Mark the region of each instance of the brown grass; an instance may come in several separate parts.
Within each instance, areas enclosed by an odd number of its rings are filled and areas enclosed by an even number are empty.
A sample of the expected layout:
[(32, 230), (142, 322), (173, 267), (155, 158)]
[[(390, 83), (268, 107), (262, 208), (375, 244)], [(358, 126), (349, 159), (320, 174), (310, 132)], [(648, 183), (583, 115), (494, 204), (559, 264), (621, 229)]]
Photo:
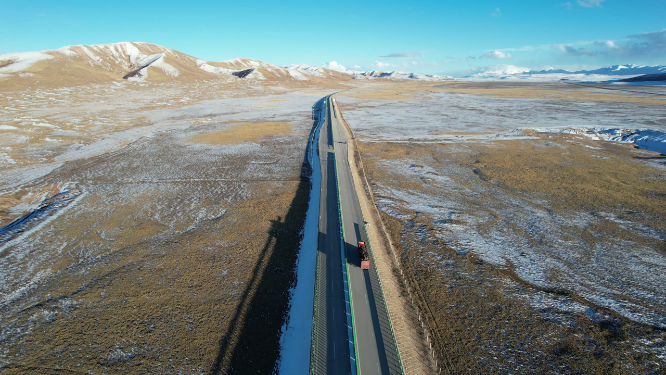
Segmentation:
[[(646, 373), (664, 370), (652, 353), (632, 349), (634, 336), (658, 341), (666, 339), (666, 334), (616, 317), (594, 321), (585, 316), (550, 312), (575, 321), (574, 327), (537, 315), (529, 304), (513, 296), (543, 293), (524, 283), (507, 283), (506, 278), (516, 277), (506, 270), (494, 269), (473, 252), (461, 255), (441, 242), (433, 230), (433, 218), (426, 214), (413, 212), (407, 207), (394, 208), (411, 220), (400, 220), (382, 213), (382, 218), (402, 259), (403, 268), (434, 337), (434, 346), (444, 373), (505, 373), (507, 368), (522, 373), (535, 371), (577, 373)], [(531, 196), (552, 206), (562, 215), (573, 208), (617, 213), (638, 212), (641, 218), (632, 217), (662, 232), (666, 231), (666, 224), (654, 218), (666, 217), (666, 207), (663, 203), (666, 187), (662, 172), (644, 164), (642, 158), (659, 157), (654, 153), (635, 149), (629, 146), (562, 135), (555, 136), (541, 135), (540, 139), (461, 144), (405, 144), (359, 143), (367, 175), (376, 190), (378, 186), (436, 194), (437, 187), (427, 180), (410, 179), (392, 172), (382, 161), (391, 159), (430, 166), (438, 170), (451, 163), (477, 172), (469, 180), (453, 178), (462, 185), (487, 184), (510, 195)], [(591, 231), (604, 238), (624, 238), (638, 241), (632, 232), (608, 220), (579, 232), (564, 234), (591, 245), (600, 241)], [(469, 205), (469, 210), (485, 210), (496, 198), (484, 195), (466, 196), (461, 194), (459, 199)], [(655, 242), (646, 246), (664, 246)], [(520, 367), (529, 364), (536, 367)]]
[[(579, 138), (577, 143), (566, 142), (568, 137), (552, 137), (542, 136), (542, 142), (527, 140), (498, 141), (488, 145), (482, 144), (469, 145), (478, 152), (472, 164), (481, 174), (501, 183), (501, 188), (510, 191), (514, 190), (545, 195), (560, 208), (565, 209), (574, 205), (584, 209), (598, 209), (602, 207), (624, 206), (643, 211), (655, 211), (666, 215), (666, 208), (660, 195), (666, 192), (666, 182), (662, 179), (657, 178), (657, 171), (636, 159), (640, 157), (657, 157), (658, 153), (637, 150), (630, 146), (607, 142), (594, 142)], [(600, 151), (584, 147), (580, 143), (601, 147)]]
[(449, 84), (446, 82), (399, 82), (401, 83), (381, 84), (375, 83), (371, 86), (344, 92), (338, 95), (352, 97), (360, 99), (373, 100), (417, 100), (427, 98), (428, 92), (433, 91), (437, 91), (432, 87)]
[(17, 62), (17, 60), (15, 59), (10, 59), (6, 60), (0, 60), (0, 68), (3, 68), (13, 64)]
[(190, 138), (192, 142), (212, 144), (234, 144), (256, 142), (265, 137), (289, 133), (291, 132), (291, 125), (284, 122), (260, 122), (256, 123), (244, 123), (236, 125), (228, 129), (209, 134), (198, 135)]
[(434, 92), (442, 92), (486, 95), (496, 97), (525, 98), (568, 100), (583, 101), (637, 103), (656, 105), (666, 105), (666, 97), (648, 97), (615, 93), (610, 92), (598, 89), (583, 89), (579, 91), (558, 89), (548, 90), (533, 88), (516, 87), (514, 88), (490, 89), (472, 88), (438, 88), (431, 90)]

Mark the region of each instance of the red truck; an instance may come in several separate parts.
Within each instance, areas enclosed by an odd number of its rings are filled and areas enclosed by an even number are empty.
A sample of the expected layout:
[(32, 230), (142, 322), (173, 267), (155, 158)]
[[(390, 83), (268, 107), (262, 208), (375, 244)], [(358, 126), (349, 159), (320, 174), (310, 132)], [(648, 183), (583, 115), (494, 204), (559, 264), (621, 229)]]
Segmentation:
[(363, 242), (359, 242), (358, 245), (358, 254), (360, 259), (360, 263), (361, 269), (369, 269), (370, 265), (369, 255), (367, 247), (365, 243)]

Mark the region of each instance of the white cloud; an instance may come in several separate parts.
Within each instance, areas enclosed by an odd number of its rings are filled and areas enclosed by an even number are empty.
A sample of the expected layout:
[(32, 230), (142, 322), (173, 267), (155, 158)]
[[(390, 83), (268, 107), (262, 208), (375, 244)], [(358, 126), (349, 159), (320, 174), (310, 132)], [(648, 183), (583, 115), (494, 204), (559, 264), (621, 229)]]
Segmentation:
[(555, 45), (553, 48), (570, 56), (576, 57), (585, 56), (594, 56), (598, 53), (588, 48), (575, 48), (570, 45)]
[(361, 68), (362, 67), (356, 64), (351, 67), (356, 70), (360, 70)]
[(346, 69), (343, 65), (339, 64), (335, 61), (330, 61), (330, 62), (322, 64), (322, 67), (329, 69), (343, 72), (347, 70)]
[(511, 57), (510, 53), (505, 53), (498, 50), (494, 50), (492, 51), (487, 53), (479, 57), (482, 58), (502, 59), (510, 59)]
[(379, 57), (390, 58), (411, 57), (418, 57), (422, 55), (421, 53), (414, 51), (407, 51), (403, 52), (392, 53), (383, 56), (379, 56)]
[(530, 71), (530, 69), (528, 68), (511, 65), (493, 65), (491, 66), (480, 67), (472, 69), (472, 71), (477, 72), (477, 76), (500, 76), (505, 75), (518, 74)]
[(386, 62), (375, 61), (372, 65), (378, 69), (385, 69), (390, 67), (394, 67), (394, 65)]
[(556, 6), (560, 7), (560, 6), (562, 7), (566, 7), (567, 10), (572, 10), (572, 6), (571, 2), (568, 2), (564, 3), (556, 5)]
[(643, 33), (640, 34), (628, 35), (626, 41), (620, 44), (612, 41), (613, 46), (607, 44), (609, 48), (606, 52), (612, 56), (619, 56), (634, 57), (638, 56), (653, 57), (662, 57), (666, 56), (666, 28), (660, 31)]
[[(605, 40), (572, 44), (551, 45), (552, 49), (565, 53), (566, 55), (578, 57), (584, 56), (591, 57), (597, 56), (616, 57), (626, 57), (630, 58), (639, 57), (647, 57), (658, 58), (666, 56), (666, 28), (660, 31), (629, 35), (624, 40)], [(574, 45), (584, 45), (589, 47), (574, 48)]]
[(592, 7), (602, 7), (601, 4), (601, 3), (606, 0), (577, 0), (577, 3), (582, 6), (585, 7), (591, 8)]
[(492, 14), (491, 12), (491, 16), (496, 17), (500, 17), (502, 16), (502, 12), (500, 8), (495, 8), (493, 12)]

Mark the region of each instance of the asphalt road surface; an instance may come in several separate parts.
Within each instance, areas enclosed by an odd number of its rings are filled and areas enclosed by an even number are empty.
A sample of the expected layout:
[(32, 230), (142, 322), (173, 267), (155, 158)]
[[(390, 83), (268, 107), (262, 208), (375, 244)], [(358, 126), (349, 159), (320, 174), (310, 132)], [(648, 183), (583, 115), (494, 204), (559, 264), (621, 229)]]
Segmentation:
[(350, 357), (348, 329), (344, 287), (342, 256), (342, 240), (340, 232), (340, 224), (335, 169), (335, 156), (334, 145), (331, 133), (330, 118), (327, 113), (324, 123), (319, 131), (318, 151), (321, 167), (321, 187), (317, 269), (313, 339), (311, 373), (316, 374), (352, 374), (352, 367)]
[[(315, 323), (313, 347), (312, 374), (354, 374), (358, 368), (358, 374), (364, 375), (387, 374), (402, 374), (378, 278), (372, 260), (370, 270), (361, 270), (356, 244), (361, 241), (367, 242), (363, 219), (348, 160), (347, 136), (338, 118), (332, 99), (326, 101), (326, 118), (319, 133), (319, 152), (322, 175), (322, 188), (320, 206), (320, 223), (317, 286), (315, 301)], [(349, 309), (346, 309), (345, 286), (348, 290)], [(354, 326), (354, 337), (350, 337), (349, 322)], [(345, 270), (349, 281), (346, 286)], [(355, 345), (348, 345), (350, 338)], [(349, 310), (353, 314), (345, 316)]]

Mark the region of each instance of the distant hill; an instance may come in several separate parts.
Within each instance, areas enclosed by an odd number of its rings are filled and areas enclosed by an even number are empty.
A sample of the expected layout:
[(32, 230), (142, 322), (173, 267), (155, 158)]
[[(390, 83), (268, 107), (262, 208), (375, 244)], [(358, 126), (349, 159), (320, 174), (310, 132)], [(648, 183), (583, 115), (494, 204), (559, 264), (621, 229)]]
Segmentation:
[[(0, 55), (0, 91), (16, 90), (37, 86), (74, 86), (83, 84), (119, 81), (126, 79), (136, 81), (156, 82), (189, 81), (222, 78), (230, 80), (243, 79), (253, 81), (270, 81), (293, 82), (307, 81), (320, 82), (320, 78), (307, 76), (296, 70), (251, 59), (238, 58), (219, 62), (209, 62), (166, 47), (148, 43), (136, 42), (123, 42), (118, 43), (95, 45), (75, 45), (37, 52), (11, 53)], [(336, 81), (352, 80), (352, 77), (337, 74)]]
[(555, 73), (564, 74), (581, 74), (614, 75), (619, 75), (623, 76), (630, 75), (653, 74), (660, 73), (666, 73), (666, 66), (646, 66), (630, 64), (625, 65), (616, 65), (592, 70), (568, 71), (560, 69), (554, 70), (529, 71), (527, 74), (551, 74)]
[(465, 77), (469, 79), (492, 79), (515, 80), (550, 80), (571, 79), (585, 81), (618, 81), (618, 78), (650, 74), (650, 75), (666, 73), (666, 66), (661, 65), (657, 66), (647, 66), (629, 64), (625, 65), (615, 65), (598, 69), (588, 70), (571, 71), (560, 69), (532, 70), (511, 65), (504, 65), (491, 67), (486, 71), (478, 73)]
[(416, 73), (412, 73), (396, 71), (369, 71), (349, 70), (337, 71), (309, 65), (305, 64), (294, 64), (287, 67), (289, 69), (294, 69), (308, 75), (324, 77), (344, 74), (351, 76), (356, 79), (386, 79), (432, 81), (438, 81), (452, 79), (450, 76), (428, 75), (424, 75)]
[(11, 91), (43, 86), (62, 87), (127, 80), (150, 82), (182, 82), (212, 79), (223, 79), (231, 81), (240, 79), (258, 82), (275, 82), (296, 84), (305, 83), (338, 83), (360, 78), (410, 79), (419, 80), (438, 80), (444, 77), (396, 72), (365, 72), (349, 71), (343, 72), (302, 64), (293, 65), (286, 67), (246, 58), (238, 58), (217, 62), (206, 61), (160, 45), (140, 42), (123, 42), (110, 44), (88, 45), (71, 45), (52, 50), (12, 53), (0, 55), (0, 91)]
[(630, 78), (620, 80), (617, 82), (651, 82), (666, 81), (666, 73), (662, 73), (658, 74), (648, 74)]

